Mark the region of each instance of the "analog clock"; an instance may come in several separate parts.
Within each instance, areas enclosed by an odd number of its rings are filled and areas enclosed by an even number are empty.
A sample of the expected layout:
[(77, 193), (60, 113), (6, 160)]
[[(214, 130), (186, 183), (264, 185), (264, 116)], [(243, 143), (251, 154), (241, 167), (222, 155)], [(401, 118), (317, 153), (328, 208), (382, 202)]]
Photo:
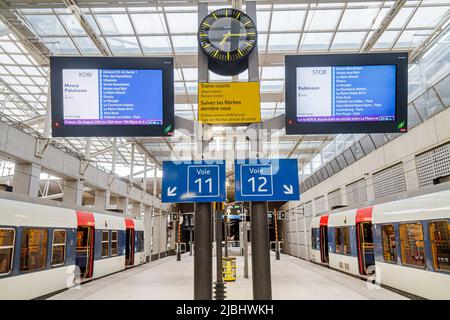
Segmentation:
[(248, 68), (248, 57), (257, 44), (257, 34), (256, 27), (252, 19), (242, 11), (230, 8), (225, 8), (214, 11), (204, 18), (200, 25), (198, 33), (199, 44), (202, 50), (208, 57), (210, 70), (222, 75), (236, 75)]

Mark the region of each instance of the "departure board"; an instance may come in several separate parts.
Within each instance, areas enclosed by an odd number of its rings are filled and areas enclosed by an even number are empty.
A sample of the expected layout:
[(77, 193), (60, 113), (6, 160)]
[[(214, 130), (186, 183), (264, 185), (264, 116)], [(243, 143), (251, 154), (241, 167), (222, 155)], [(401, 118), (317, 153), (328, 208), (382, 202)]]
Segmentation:
[(174, 86), (173, 57), (67, 57), (50, 57), (51, 74), (52, 137), (93, 137), (164, 136), (172, 136), (174, 129)]
[(63, 69), (63, 83), (64, 125), (162, 125), (163, 115), (162, 82), (162, 70), (111, 69)]
[(371, 53), (366, 54), (297, 55), (285, 57), (286, 81), (285, 87), (286, 129), (286, 134), (323, 134), (393, 132), (407, 132), (407, 92), (408, 88), (407, 79), (408, 53)]

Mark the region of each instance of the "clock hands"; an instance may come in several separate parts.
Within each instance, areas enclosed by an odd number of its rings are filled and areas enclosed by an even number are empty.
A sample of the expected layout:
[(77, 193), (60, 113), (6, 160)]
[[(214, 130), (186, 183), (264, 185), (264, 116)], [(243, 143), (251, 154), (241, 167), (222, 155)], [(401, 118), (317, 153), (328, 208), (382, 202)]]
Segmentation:
[(220, 42), (219, 45), (222, 50), (223, 50), (223, 46), (228, 38), (234, 36), (247, 36), (247, 33), (241, 33), (235, 34), (231, 34), (230, 30), (229, 32), (224, 34), (223, 38)]

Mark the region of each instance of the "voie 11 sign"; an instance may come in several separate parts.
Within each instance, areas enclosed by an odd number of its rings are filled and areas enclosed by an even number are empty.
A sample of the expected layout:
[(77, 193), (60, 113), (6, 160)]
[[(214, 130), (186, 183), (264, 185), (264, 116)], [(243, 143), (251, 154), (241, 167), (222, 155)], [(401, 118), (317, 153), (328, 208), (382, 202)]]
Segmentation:
[(151, 136), (167, 136), (172, 134), (174, 127), (173, 104), (173, 58), (149, 58), (73, 57), (51, 57), (51, 96), (53, 136)]
[(225, 161), (210, 161), (205, 160), (201, 161), (163, 161), (162, 192), (162, 202), (168, 203), (189, 202), (222, 202), (226, 200), (225, 179)]
[(298, 165), (296, 159), (273, 159), (269, 160), (261, 159), (247, 159), (245, 160), (235, 160), (235, 197), (236, 201), (279, 201), (300, 200), (298, 172)]
[(394, 132), (407, 132), (407, 75), (408, 53), (371, 53), (369, 54), (350, 54), (285, 56), (286, 72), (286, 134), (326, 134), (349, 133)]

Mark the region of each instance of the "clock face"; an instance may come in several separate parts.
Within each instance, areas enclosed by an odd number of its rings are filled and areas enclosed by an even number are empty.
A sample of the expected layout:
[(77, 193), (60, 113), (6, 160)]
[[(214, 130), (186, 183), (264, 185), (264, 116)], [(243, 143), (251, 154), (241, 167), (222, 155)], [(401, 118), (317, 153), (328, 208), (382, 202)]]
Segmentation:
[(208, 56), (215, 60), (222, 61), (236, 61), (248, 56), (256, 45), (257, 34), (255, 25), (250, 17), (243, 12), (236, 9), (227, 8), (229, 9), (220, 9), (213, 12), (204, 18), (199, 28), (199, 42), (202, 49)]

